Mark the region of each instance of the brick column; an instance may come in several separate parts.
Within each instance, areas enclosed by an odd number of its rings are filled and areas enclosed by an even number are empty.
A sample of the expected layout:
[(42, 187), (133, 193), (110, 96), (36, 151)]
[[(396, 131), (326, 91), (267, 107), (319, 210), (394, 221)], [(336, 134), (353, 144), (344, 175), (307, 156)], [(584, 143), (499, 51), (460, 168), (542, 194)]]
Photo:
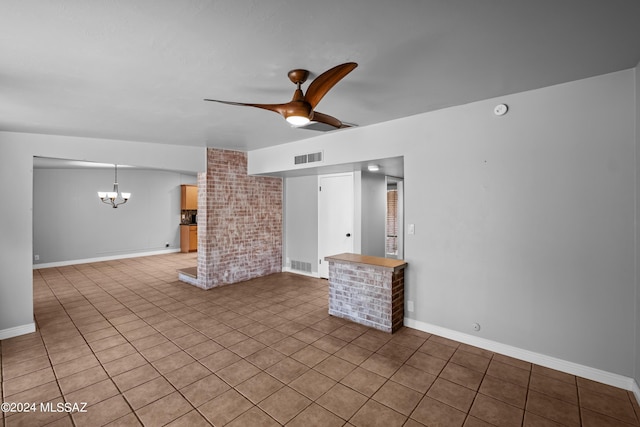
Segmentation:
[(247, 280), (282, 271), (282, 178), (247, 176), (247, 153), (225, 150), (207, 149), (208, 160), (207, 172), (198, 176), (198, 265), (196, 286), (206, 289)]

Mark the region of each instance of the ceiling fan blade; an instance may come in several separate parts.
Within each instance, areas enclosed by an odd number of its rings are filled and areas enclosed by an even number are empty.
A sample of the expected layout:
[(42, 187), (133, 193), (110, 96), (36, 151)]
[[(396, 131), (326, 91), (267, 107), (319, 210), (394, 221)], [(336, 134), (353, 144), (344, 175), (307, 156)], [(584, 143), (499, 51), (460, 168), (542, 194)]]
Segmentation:
[(314, 111), (312, 121), (323, 123), (337, 128), (341, 128), (352, 127), (349, 125), (345, 124), (338, 119), (332, 116), (316, 111)]
[(357, 63), (349, 62), (334, 67), (326, 71), (313, 80), (309, 86), (305, 95), (305, 99), (314, 108), (332, 87), (354, 69), (357, 67)]
[(246, 106), (258, 108), (267, 110), (275, 112), (279, 114), (284, 115), (284, 113), (288, 104), (264, 104), (244, 103), (228, 101), (217, 100), (211, 99), (204, 99), (205, 101), (209, 101), (238, 106)]

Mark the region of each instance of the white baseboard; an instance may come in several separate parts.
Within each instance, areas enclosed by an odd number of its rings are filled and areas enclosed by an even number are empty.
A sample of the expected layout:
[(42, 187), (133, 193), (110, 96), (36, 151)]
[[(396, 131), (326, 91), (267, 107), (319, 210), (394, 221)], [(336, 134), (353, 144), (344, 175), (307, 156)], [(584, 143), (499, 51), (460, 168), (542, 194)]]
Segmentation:
[(36, 332), (36, 327), (34, 322), (31, 323), (1, 330), (0, 331), (0, 340), (7, 339), (26, 334)]
[(45, 268), (58, 267), (81, 264), (107, 261), (130, 258), (141, 257), (180, 252), (180, 248), (173, 248), (171, 249), (165, 249), (156, 251), (140, 252), (92, 258), (80, 259), (38, 264), (33, 264), (33, 270)]
[(320, 273), (316, 272), (309, 273), (297, 270), (294, 270), (289, 267), (283, 267), (283, 272), (287, 272), (305, 276), (309, 277), (320, 278), (319, 274)]
[(634, 379), (620, 375), (538, 353), (467, 334), (435, 325), (411, 319), (405, 317), (404, 322), (405, 326), (460, 342), (542, 366), (571, 374), (626, 390), (634, 392), (636, 399), (640, 402), (640, 389)]

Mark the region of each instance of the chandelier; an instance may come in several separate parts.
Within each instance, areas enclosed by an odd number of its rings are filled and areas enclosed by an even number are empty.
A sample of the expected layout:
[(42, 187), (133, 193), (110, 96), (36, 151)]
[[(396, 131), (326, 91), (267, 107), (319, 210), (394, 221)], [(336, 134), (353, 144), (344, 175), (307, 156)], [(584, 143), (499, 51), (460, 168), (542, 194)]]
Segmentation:
[(113, 208), (117, 208), (118, 206), (123, 204), (127, 202), (131, 196), (131, 193), (126, 193), (124, 192), (120, 193), (118, 185), (117, 176), (117, 164), (113, 166), (115, 166), (115, 178), (113, 186), (113, 191), (109, 192), (104, 192), (98, 191), (98, 196), (104, 204), (110, 204)]

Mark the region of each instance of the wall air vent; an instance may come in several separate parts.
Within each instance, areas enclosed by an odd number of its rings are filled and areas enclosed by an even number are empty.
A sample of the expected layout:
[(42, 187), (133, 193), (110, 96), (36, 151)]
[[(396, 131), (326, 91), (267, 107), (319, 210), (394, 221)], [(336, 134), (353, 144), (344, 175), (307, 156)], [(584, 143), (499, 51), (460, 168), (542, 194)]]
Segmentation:
[(318, 153), (314, 153), (308, 154), (308, 161), (309, 163), (314, 162), (318, 162), (322, 161), (322, 152), (316, 152)]
[(307, 262), (291, 260), (291, 269), (293, 270), (302, 271), (304, 272), (311, 273), (311, 263)]
[(323, 159), (323, 153), (322, 151), (320, 152), (312, 153), (300, 155), (294, 157), (294, 164), (296, 165), (317, 162), (321, 162)]

